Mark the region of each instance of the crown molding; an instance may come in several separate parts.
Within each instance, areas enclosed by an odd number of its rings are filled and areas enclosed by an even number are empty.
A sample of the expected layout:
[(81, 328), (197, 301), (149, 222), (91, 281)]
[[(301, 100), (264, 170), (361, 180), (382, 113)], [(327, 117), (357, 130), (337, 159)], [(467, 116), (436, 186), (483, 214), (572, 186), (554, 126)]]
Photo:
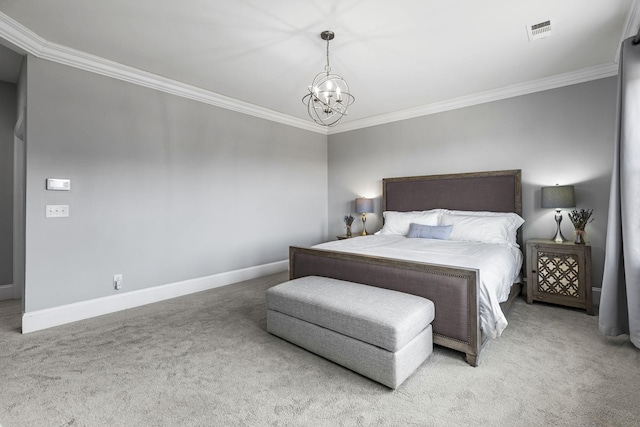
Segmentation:
[(633, 6), (630, 11), (627, 19), (624, 31), (621, 35), (620, 42), (616, 50), (614, 62), (618, 64), (620, 55), (622, 44), (625, 39), (635, 36), (640, 30), (639, 28), (640, 24), (640, 0), (634, 0)]
[(624, 41), (626, 38), (634, 36), (640, 31), (638, 27), (640, 24), (640, 0), (634, 0), (634, 4), (629, 13), (624, 31), (621, 38), (620, 42)]
[[(103, 58), (47, 41), (0, 11), (0, 37), (10, 43), (23, 54), (30, 54), (43, 59), (80, 69), (200, 102), (305, 130), (326, 135), (330, 135), (437, 113), (542, 91), (617, 75), (618, 67), (616, 63), (598, 65), (573, 72), (558, 75), (439, 102), (391, 113), (343, 123), (337, 128), (325, 128), (315, 123), (271, 110), (171, 79), (160, 76)], [(632, 28), (640, 19), (640, 0), (635, 0), (635, 4), (628, 20), (625, 35), (629, 34)]]
[(618, 67), (615, 63), (594, 66), (571, 72), (509, 86), (497, 89), (464, 96), (396, 112), (344, 123), (338, 129), (334, 128), (329, 131), (329, 135), (405, 120), (452, 110), (481, 104), (528, 94), (589, 81), (617, 75)]
[(327, 135), (327, 129), (314, 123), (229, 97), (191, 85), (151, 73), (48, 41), (22, 25), (0, 11), (0, 37), (12, 44), (23, 54), (30, 54), (36, 57), (127, 82), (215, 106), (290, 126)]

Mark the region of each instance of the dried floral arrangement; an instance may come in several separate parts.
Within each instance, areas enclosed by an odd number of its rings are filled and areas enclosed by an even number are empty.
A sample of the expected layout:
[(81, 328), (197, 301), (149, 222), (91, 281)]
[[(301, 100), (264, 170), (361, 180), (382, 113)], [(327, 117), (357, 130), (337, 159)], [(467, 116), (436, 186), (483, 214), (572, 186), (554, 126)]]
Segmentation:
[(344, 221), (346, 225), (346, 226), (350, 227), (352, 224), (354, 220), (354, 217), (350, 215), (345, 215), (344, 217)]
[(591, 217), (594, 209), (581, 209), (580, 211), (573, 209), (568, 215), (574, 226), (575, 230), (584, 230), (586, 226), (595, 219)]

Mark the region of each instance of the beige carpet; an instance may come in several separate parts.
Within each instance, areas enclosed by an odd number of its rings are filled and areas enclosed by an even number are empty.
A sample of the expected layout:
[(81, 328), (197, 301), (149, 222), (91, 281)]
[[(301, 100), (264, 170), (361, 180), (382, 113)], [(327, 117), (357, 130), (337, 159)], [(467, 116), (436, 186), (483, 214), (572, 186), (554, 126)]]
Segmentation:
[(18, 302), (0, 302), (0, 423), (3, 427), (24, 426), (219, 426), (247, 425), (306, 426), (328, 425), (431, 426), (460, 425), (517, 426), (640, 426), (640, 352), (624, 337), (608, 340), (597, 331), (597, 317), (587, 316), (583, 311), (518, 300), (507, 317), (510, 323), (502, 337), (489, 345), (478, 368), (469, 367), (459, 353), (436, 347), (433, 355), (395, 392), (266, 333), (264, 290), (286, 279), (286, 274), (278, 274), (89, 320), (25, 335), (19, 334), (20, 308)]

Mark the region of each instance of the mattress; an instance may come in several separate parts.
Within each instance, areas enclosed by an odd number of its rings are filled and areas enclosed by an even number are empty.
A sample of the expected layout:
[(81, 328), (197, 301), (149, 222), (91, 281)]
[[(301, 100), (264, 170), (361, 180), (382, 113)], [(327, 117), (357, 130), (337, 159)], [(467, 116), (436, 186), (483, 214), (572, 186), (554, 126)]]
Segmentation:
[(315, 248), (335, 251), (352, 253), (456, 267), (479, 269), (479, 275), (479, 306), (480, 326), (484, 334), (490, 338), (499, 337), (508, 324), (499, 304), (507, 300), (512, 284), (518, 280), (524, 258), (519, 248), (507, 245), (466, 241), (460, 241), (414, 238), (392, 235), (369, 235), (325, 243), (314, 246)]

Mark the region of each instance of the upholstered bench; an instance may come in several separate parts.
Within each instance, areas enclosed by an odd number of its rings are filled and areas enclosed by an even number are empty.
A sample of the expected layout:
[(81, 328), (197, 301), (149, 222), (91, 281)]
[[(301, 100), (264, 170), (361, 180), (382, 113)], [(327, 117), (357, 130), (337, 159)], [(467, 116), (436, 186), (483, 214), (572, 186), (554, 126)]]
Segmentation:
[(316, 276), (309, 276), (286, 282), (271, 288), (266, 292), (267, 306), (267, 331), (273, 334), (394, 389), (413, 373), (432, 353), (433, 347), (431, 323), (435, 314), (434, 304), (428, 299), (391, 290)]

